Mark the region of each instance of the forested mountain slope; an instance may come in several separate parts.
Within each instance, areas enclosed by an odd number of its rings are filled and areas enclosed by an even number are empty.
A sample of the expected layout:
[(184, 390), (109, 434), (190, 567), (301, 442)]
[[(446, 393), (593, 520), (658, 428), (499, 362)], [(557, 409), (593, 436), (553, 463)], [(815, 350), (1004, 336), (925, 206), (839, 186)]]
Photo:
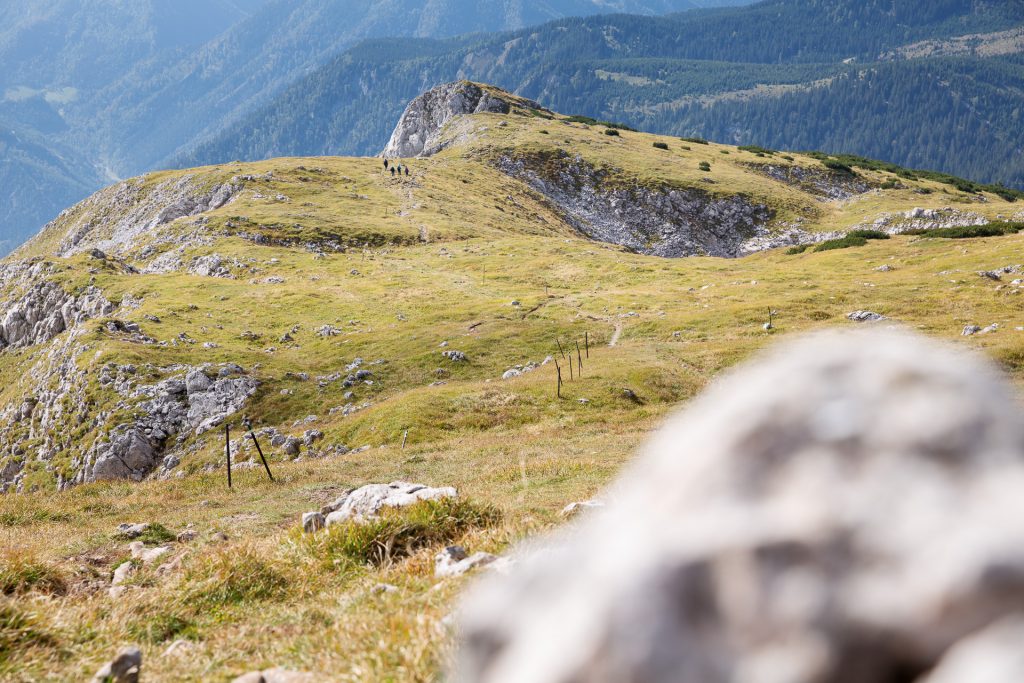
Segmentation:
[[(499, 3), (458, 0), (415, 0), (399, 3), (388, 0), (209, 0), (114, 2), (107, 0), (0, 0), (0, 65), (0, 120), (11, 135), (33, 142), (0, 161), (9, 184), (0, 189), (0, 202), (8, 208), (0, 219), (0, 255), (6, 251), (2, 244), (18, 244), (66, 205), (113, 180), (167, 165), (168, 157), (213, 134), (358, 41), (373, 36), (450, 36), (460, 33), (511, 29), (560, 17), (618, 11), (655, 14), (714, 4), (738, 4), (738, 0), (521, 0)], [(404, 53), (402, 42), (391, 40), (388, 47), (396, 56)], [(55, 156), (67, 168), (55, 173)]]
[[(619, 121), (650, 131), (790, 149), (821, 149), (870, 155), (906, 165), (932, 167), (985, 181), (1024, 186), (1021, 52), (1024, 41), (1014, 40), (1024, 22), (1022, 2), (850, 2), (846, 0), (774, 0), (749, 7), (659, 17), (606, 17), (558, 21), (541, 27), (493, 37), (468, 37), (445, 41), (407, 41), (397, 53), (393, 43), (365, 42), (286, 90), (276, 101), (177, 159), (181, 165), (294, 154), (328, 153), (371, 154), (383, 147), (393, 119), (411, 96), (436, 83), (462, 77), (491, 81), (559, 110)], [(973, 35), (953, 57), (931, 57), (951, 36)], [(909, 59), (901, 47), (933, 41), (925, 57)]]

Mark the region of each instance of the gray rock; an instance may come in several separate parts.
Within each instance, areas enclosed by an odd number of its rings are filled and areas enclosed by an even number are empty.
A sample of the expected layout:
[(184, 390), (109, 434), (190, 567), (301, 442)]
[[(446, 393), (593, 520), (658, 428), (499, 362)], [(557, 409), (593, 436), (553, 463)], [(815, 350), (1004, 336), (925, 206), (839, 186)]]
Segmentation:
[(746, 242), (764, 233), (775, 212), (768, 205), (753, 202), (744, 196), (719, 197), (693, 187), (649, 187), (632, 178), (619, 177), (614, 171), (593, 166), (580, 157), (561, 150), (557, 158), (539, 157), (528, 154), (504, 155), (495, 162), (499, 170), (526, 183), (554, 204), (573, 228), (591, 239), (625, 246), (640, 253), (665, 257), (680, 257), (698, 255), (737, 257), (747, 253)]
[(122, 650), (110, 663), (103, 666), (95, 675), (93, 679), (94, 683), (138, 683), (142, 665), (142, 653), (137, 647), (130, 647)]
[(962, 331), (961, 336), (971, 336), (981, 332), (982, 328), (976, 325), (969, 325), (964, 327)]
[(203, 370), (197, 369), (188, 373), (185, 380), (186, 389), (189, 394), (200, 393), (208, 391), (214, 382), (207, 376)]
[(279, 668), (262, 671), (252, 672), (243, 675), (234, 679), (232, 683), (318, 683), (326, 679), (309, 673), (291, 671)]
[(871, 311), (859, 310), (848, 314), (847, 319), (856, 322), (874, 322), (886, 320), (886, 317), (880, 314)]
[(1021, 646), (1024, 641), (1024, 618), (1018, 615), (997, 623), (955, 645), (941, 660), (935, 670), (928, 674), (921, 683), (1012, 683), (1024, 681), (1024, 650)]
[(146, 532), (151, 525), (147, 523), (138, 523), (134, 524), (128, 523), (123, 523), (118, 526), (118, 534), (126, 538), (131, 539), (137, 538)]
[(467, 80), (438, 86), (419, 96), (408, 105), (381, 156), (398, 159), (432, 155), (443, 149), (442, 133), (449, 122), (460, 116), (485, 112), (506, 114), (512, 111), (513, 106), (522, 105), (535, 109), (544, 109), (538, 104), (520, 99), (496, 89), (486, 89)]
[(135, 566), (131, 561), (126, 561), (118, 566), (113, 572), (112, 583), (113, 586), (122, 586), (133, 575), (136, 570)]
[(414, 484), (403, 482), (393, 482), (389, 484), (373, 484), (361, 487), (339, 498), (321, 510), (326, 516), (326, 525), (330, 526), (352, 520), (358, 522), (375, 517), (384, 508), (404, 507), (425, 500), (437, 500), (457, 497), (457, 490), (451, 487), (434, 488), (421, 484)]
[(144, 543), (137, 541), (129, 544), (129, 548), (132, 558), (139, 560), (146, 565), (153, 563), (171, 551), (171, 546), (160, 546), (152, 548), (147, 548)]
[(439, 578), (449, 578), (463, 575), (476, 568), (491, 564), (499, 558), (489, 553), (479, 552), (469, 556), (461, 546), (449, 546), (435, 556), (435, 576)]
[(313, 533), (324, 528), (326, 524), (325, 516), (319, 512), (313, 512), (308, 512), (303, 514), (302, 519), (302, 524), (304, 532), (309, 533)]
[(450, 350), (442, 352), (442, 356), (450, 361), (459, 363), (468, 361), (468, 358), (464, 352), (456, 350)]
[(553, 536), (506, 577), (490, 579), (466, 597), (462, 612), (456, 681), (541, 683), (642, 681), (646, 683), (765, 681), (791, 683), (913, 681), (935, 667), (936, 677), (948, 666), (956, 681), (984, 680), (988, 670), (1019, 672), (1020, 637), (982, 631), (1007, 618), (1020, 619), (1024, 594), (1024, 417), (1010, 387), (988, 363), (969, 353), (903, 333), (876, 331), (827, 333), (784, 345), (719, 381), (664, 428), (610, 490), (608, 507)]
[(599, 509), (605, 507), (605, 503), (600, 501), (592, 500), (586, 501), (574, 502), (567, 505), (563, 508), (560, 514), (564, 517), (569, 518), (574, 517), (588, 510)]

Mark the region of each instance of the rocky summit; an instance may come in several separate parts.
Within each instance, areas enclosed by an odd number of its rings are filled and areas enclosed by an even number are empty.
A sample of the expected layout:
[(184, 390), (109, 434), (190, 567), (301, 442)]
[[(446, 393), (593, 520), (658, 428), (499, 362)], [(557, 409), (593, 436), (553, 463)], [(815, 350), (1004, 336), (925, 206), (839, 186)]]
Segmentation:
[[(559, 113), (491, 86), (463, 81), (434, 88), (411, 102), (380, 157), (285, 158), (152, 173), (117, 183), (63, 212), (0, 267), (0, 679), (87, 680), (98, 673), (123, 680), (436, 680), (445, 670), (468, 681), (670, 680), (680, 666), (700, 680), (816, 681), (951, 680), (1019, 633), (1016, 540), (1010, 489), (1020, 473), (1014, 390), (1023, 381), (1024, 208), (1015, 193), (865, 159), (727, 145), (637, 132), (617, 123)], [(630, 468), (619, 486), (607, 487), (667, 416), (706, 391)], [(743, 372), (730, 371), (777, 341), (823, 329), (839, 330), (786, 346)], [(873, 652), (881, 669), (859, 669), (864, 652)], [(475, 576), (487, 586), (459, 598)]]

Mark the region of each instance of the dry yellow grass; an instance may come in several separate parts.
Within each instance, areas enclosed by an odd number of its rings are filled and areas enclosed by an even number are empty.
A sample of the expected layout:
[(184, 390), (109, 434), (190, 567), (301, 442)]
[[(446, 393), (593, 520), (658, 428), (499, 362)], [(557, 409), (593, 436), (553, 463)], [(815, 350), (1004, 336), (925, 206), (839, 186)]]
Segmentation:
[[(271, 452), (277, 483), (267, 482), (260, 470), (236, 472), (234, 490), (226, 490), (223, 470), (202, 472), (223, 459), (219, 434), (191, 437), (182, 480), (87, 485), (56, 495), (44, 462), (31, 465), (30, 493), (0, 497), (0, 644), (0, 680), (82, 680), (126, 642), (142, 646), (146, 681), (223, 680), (251, 669), (278, 665), (313, 671), (339, 681), (436, 681), (451, 639), (443, 624), (464, 581), (432, 578), (433, 547), (381, 567), (324, 564), (297, 532), (298, 517), (354, 486), (397, 479), (458, 487), (464, 497), (500, 508), (501, 524), (469, 532), (461, 542), (472, 550), (504, 551), (513, 541), (557, 525), (561, 506), (597, 495), (662, 419), (724, 371), (778, 337), (827, 326), (852, 326), (845, 314), (860, 309), (877, 311), (899, 324), (986, 351), (1020, 383), (1024, 376), (1023, 288), (976, 274), (1018, 262), (1024, 236), (951, 241), (903, 236), (854, 249), (789, 256), (779, 250), (736, 260), (705, 258), (663, 260), (587, 241), (570, 232), (546, 204), (482, 161), (499, 148), (548, 149), (556, 145), (649, 182), (699, 183), (699, 161), (712, 162), (716, 192), (742, 192), (771, 202), (783, 216), (810, 215), (810, 229), (835, 230), (884, 212), (948, 203), (987, 215), (1012, 214), (1017, 208), (990, 196), (984, 202), (930, 182), (933, 196), (890, 189), (845, 202), (824, 202), (748, 171), (752, 153), (668, 141), (669, 151), (653, 149), (655, 137), (626, 132), (619, 138), (559, 121), (513, 117), (506, 128), (483, 115), (484, 131), (432, 160), (413, 161), (414, 178), (398, 181), (380, 174), (377, 160), (319, 159), (278, 160), (192, 172), (204, 182), (222, 182), (241, 172), (275, 177), (259, 189), (265, 197), (285, 194), (289, 202), (244, 197), (208, 215), (215, 242), (187, 252), (253, 260), (235, 281), (177, 273), (141, 276), (95, 267), (84, 256), (55, 260), (69, 289), (92, 281), (115, 299), (130, 293), (145, 303), (125, 316), (162, 341), (181, 333), (217, 346), (145, 347), (114, 338), (90, 322), (91, 353), (81, 361), (94, 369), (108, 362), (161, 365), (235, 362), (254, 369), (262, 388), (247, 411), (258, 423), (301, 434), (292, 424), (312, 414), (328, 445), (372, 446), (362, 453), (293, 462)], [(120, 522), (158, 522), (174, 532), (194, 528), (199, 539), (175, 546), (160, 566), (140, 569), (121, 598), (107, 596), (111, 572), (129, 553), (115, 529)], [(347, 418), (328, 410), (347, 402), (340, 387), (300, 381), (287, 373), (329, 374), (357, 358), (385, 361), (355, 399), (373, 405)], [(574, 350), (587, 334), (592, 344), (583, 375), (556, 397), (553, 363), (509, 381), (501, 374), (512, 365), (558, 357), (557, 339)], [(320, 256), (298, 246), (256, 246), (225, 225), (239, 215), (270, 237), (331, 238), (369, 246)], [(0, 404), (19, 399), (37, 349), (0, 354)], [(58, 228), (28, 246), (19, 256), (48, 255), (59, 239)], [(442, 341), (470, 356), (467, 364), (447, 364), (440, 355)], [(960, 338), (964, 325), (1001, 325), (995, 334)], [(167, 234), (188, 234), (196, 229), (185, 218), (166, 227)], [(343, 329), (339, 336), (321, 338), (313, 330), (327, 323)], [(379, 595), (371, 591), (380, 582), (395, 584), (399, 592)], [(776, 311), (774, 332), (762, 330), (769, 308)], [(89, 396), (100, 404), (112, 398), (94, 386)], [(147, 177), (153, 187), (178, 172)], [(277, 340), (298, 324), (293, 344)], [(258, 341), (241, 339), (247, 329), (262, 335)], [(796, 155), (794, 163), (819, 164)]]

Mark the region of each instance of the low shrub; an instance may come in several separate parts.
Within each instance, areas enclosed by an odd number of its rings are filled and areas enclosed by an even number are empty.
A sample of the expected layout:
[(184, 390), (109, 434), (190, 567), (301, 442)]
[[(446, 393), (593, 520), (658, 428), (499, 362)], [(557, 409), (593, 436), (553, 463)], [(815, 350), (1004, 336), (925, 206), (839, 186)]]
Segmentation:
[(801, 245), (796, 245), (788, 249), (785, 253), (788, 255), (796, 255), (801, 254), (807, 251), (810, 245), (804, 244), (799, 244)]
[(160, 545), (166, 543), (176, 541), (176, 534), (159, 523), (153, 523), (139, 536), (135, 540), (141, 541), (147, 545)]
[(502, 515), (496, 508), (454, 498), (447, 498), (435, 501), (423, 501), (407, 507), (385, 510), (377, 518), (361, 523), (352, 522), (333, 526), (325, 532), (309, 537), (312, 553), (324, 560), (344, 560), (360, 565), (378, 566), (409, 555), (424, 547), (452, 544), (470, 530), (492, 527), (500, 521)]
[(681, 141), (689, 143), (704, 145), (709, 145), (710, 143), (705, 139), (698, 137), (682, 137)]
[(851, 175), (855, 175), (853, 168), (847, 164), (836, 160), (828, 159), (823, 161), (824, 166), (828, 169), (832, 171)]
[(815, 248), (814, 252), (822, 252), (832, 250), (843, 249), (863, 246), (867, 244), (867, 239), (860, 237), (846, 236), (844, 237), (826, 241), (819, 243)]
[(967, 226), (933, 229), (920, 229), (908, 231), (904, 234), (938, 238), (961, 239), (993, 237), (1019, 233), (1024, 229), (1024, 223), (1016, 222), (996, 222), (983, 225)]
[(753, 153), (759, 156), (770, 156), (775, 154), (775, 151), (756, 145), (750, 145), (746, 146), (742, 146), (738, 147), (739, 150)]
[(885, 240), (890, 239), (890, 235), (882, 231), (869, 229), (859, 229), (847, 233), (847, 237), (860, 237), (869, 240)]
[(669, 148), (667, 144), (663, 142), (654, 142), (653, 145), (654, 148), (662, 150), (668, 150)]
[(580, 123), (591, 126), (603, 126), (607, 128), (636, 132), (634, 128), (622, 123), (598, 120), (588, 116), (574, 115), (566, 118), (565, 121), (573, 123)]
[(608, 128), (604, 130), (604, 134), (608, 136), (619, 137), (620, 135), (619, 130), (612, 128)]
[(711, 170), (711, 166), (709, 162), (703, 161), (705, 162), (700, 162), (699, 166), (699, 170), (703, 171), (704, 172), (710, 172)]

